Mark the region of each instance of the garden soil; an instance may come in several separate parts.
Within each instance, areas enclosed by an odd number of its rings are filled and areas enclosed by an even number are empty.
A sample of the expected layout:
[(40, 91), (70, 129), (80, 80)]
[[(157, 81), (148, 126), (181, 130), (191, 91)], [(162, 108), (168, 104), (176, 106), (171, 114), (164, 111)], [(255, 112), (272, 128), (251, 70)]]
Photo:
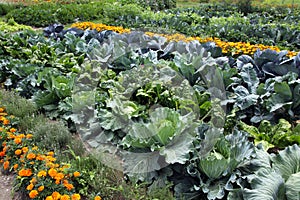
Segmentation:
[(12, 186), (14, 178), (14, 176), (12, 175), (8, 175), (2, 174), (1, 170), (0, 172), (0, 200), (20, 200), (20, 199), (16, 193), (15, 197), (12, 192)]

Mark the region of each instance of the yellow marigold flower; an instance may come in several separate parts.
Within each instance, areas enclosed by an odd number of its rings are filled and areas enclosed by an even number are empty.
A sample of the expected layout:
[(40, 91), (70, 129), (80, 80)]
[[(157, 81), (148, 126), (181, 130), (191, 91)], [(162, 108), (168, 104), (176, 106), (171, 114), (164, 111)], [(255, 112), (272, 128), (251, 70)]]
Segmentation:
[(38, 191), (41, 192), (44, 190), (44, 186), (43, 185), (38, 187)]
[(103, 199), (99, 196), (97, 196), (93, 199), (96, 200), (101, 200)]
[(23, 147), (22, 150), (25, 154), (26, 153), (28, 152), (28, 147)]
[[(31, 149), (35, 151), (36, 150), (38, 150), (38, 146), (35, 146)], [(27, 134), (27, 136), (28, 136), (28, 135)]]
[(53, 200), (57, 200), (60, 199), (61, 196), (60, 193), (55, 191), (55, 192), (52, 193), (52, 196)]
[(43, 170), (39, 171), (37, 175), (39, 177), (43, 177), (41, 176), (46, 177), (47, 176), (47, 172)]
[(19, 176), (24, 177), (24, 176), (28, 177), (32, 175), (31, 169), (21, 169), (18, 174)]
[(50, 175), (53, 179), (57, 174), (57, 173), (56, 169), (52, 168), (48, 170), (49, 177)]
[(31, 160), (36, 158), (36, 155), (34, 153), (30, 153), (26, 156), (27, 158), (27, 159)]
[(30, 184), (25, 188), (28, 190), (32, 190), (34, 187), (34, 185), (32, 183)]
[(5, 108), (1, 107), (0, 106), (0, 111), (1, 113), (4, 112)]
[(73, 194), (72, 196), (72, 200), (80, 200), (81, 198), (80, 194)]
[(3, 165), (4, 170), (7, 170), (9, 167), (10, 162), (9, 161), (5, 161)]
[(15, 151), (15, 155), (20, 155), (22, 152), (22, 150), (18, 149), (16, 150)]
[(36, 198), (38, 194), (38, 191), (37, 190), (33, 190), (29, 193), (29, 197), (32, 199)]
[(54, 156), (54, 152), (52, 151), (51, 151), (46, 154), (49, 156)]
[(62, 195), (60, 199), (63, 200), (70, 200), (70, 196), (68, 195)]
[(45, 200), (54, 200), (52, 196), (47, 196)]
[(81, 175), (80, 172), (76, 171), (73, 173), (74, 177), (79, 177)]

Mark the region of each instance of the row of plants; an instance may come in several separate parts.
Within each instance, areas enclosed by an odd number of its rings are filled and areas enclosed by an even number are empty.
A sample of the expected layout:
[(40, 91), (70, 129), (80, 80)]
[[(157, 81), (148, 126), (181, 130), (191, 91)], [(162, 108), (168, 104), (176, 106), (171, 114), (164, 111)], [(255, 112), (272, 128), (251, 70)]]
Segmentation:
[[(31, 199), (45, 199), (49, 200), (54, 199), (70, 199), (77, 200), (81, 199), (81, 195), (78, 193), (80, 188), (75, 188), (76, 185), (80, 185), (80, 179), (81, 173), (72, 167), (69, 163), (61, 164), (57, 163), (53, 151), (47, 151), (44, 147), (34, 143), (33, 134), (25, 134), (21, 133), (11, 125), (15, 124), (17, 119), (12, 115), (7, 114), (4, 108), (0, 108), (1, 120), (1, 141), (0, 139), (1, 147), (0, 157), (4, 172), (14, 172), (17, 176), (14, 185), (14, 190), (20, 192), (25, 198), (28, 197)], [(93, 199), (101, 200), (101, 196), (97, 196)]]
[[(272, 50), (258, 51), (252, 56), (242, 55), (236, 58), (220, 56), (214, 57), (198, 41), (184, 42), (171, 42), (160, 36), (151, 37), (139, 32), (118, 34), (111, 31), (97, 32), (90, 30), (84, 31), (71, 29), (60, 35), (52, 34), (53, 38), (45, 38), (33, 32), (15, 33), (12, 37), (2, 36), (4, 43), (1, 56), (7, 60), (2, 65), (2, 83), (8, 88), (15, 88), (22, 94), (35, 101), (38, 107), (50, 116), (56, 118), (63, 118), (73, 125), (87, 144), (105, 155), (100, 161), (112, 168), (122, 169), (131, 181), (144, 182), (151, 188), (166, 186), (170, 181), (176, 198), (191, 199), (199, 198), (218, 199), (241, 199), (270, 198), (276, 194), (280, 199), (297, 197), (299, 193), (297, 178), (299, 174), (299, 147), (293, 144), (299, 144), (299, 127), (296, 123), (299, 119), (299, 74), (300, 54), (289, 59), (286, 51), (277, 52)], [(276, 127), (285, 127), (263, 138), (264, 132), (260, 129), (260, 135), (256, 132), (249, 134), (251, 127), (260, 123), (269, 124)], [(29, 74), (24, 74), (25, 65), (15, 65), (13, 62), (24, 62), (36, 65)], [(280, 140), (272, 137), (278, 134), (287, 134)], [(267, 149), (272, 149), (277, 155), (267, 153)], [(257, 147), (250, 141), (249, 137), (255, 139)], [(16, 46), (22, 47), (23, 51), (16, 51)], [(279, 141), (284, 141), (284, 146), (278, 146)], [(283, 123), (281, 117), (288, 121)], [(286, 167), (292, 168), (285, 172)], [(262, 189), (271, 193), (261, 192)]]
[[(0, 153), (1, 167), (1, 172), (5, 174), (9, 173), (14, 175), (13, 189), (14, 197), (24, 199), (102, 199), (120, 199), (125, 197), (131, 199), (163, 199), (173, 199), (172, 194), (167, 187), (158, 190), (148, 191), (145, 185), (141, 184), (138, 185), (125, 180), (121, 172), (107, 167), (99, 162), (99, 154), (92, 151), (88, 152), (84, 148), (81, 140), (76, 139), (77, 137), (72, 136), (63, 122), (50, 120), (37, 113), (36, 107), (32, 102), (27, 100), (12, 92), (0, 90), (1, 112), (1, 149)], [(32, 134), (23, 134), (25, 129)], [(7, 108), (5, 112), (4, 105)], [(11, 115), (12, 112), (17, 115)]]
[(225, 41), (236, 42), (248, 42), (252, 44), (261, 44), (274, 46), (278, 46), (292, 50), (299, 50), (299, 45), (300, 31), (297, 22), (300, 16), (298, 10), (282, 9), (268, 9), (264, 8), (253, 13), (243, 16), (234, 5), (216, 5), (214, 6), (205, 4), (196, 8), (172, 9), (160, 12), (154, 12), (141, 6), (143, 4), (128, 4), (125, 2), (103, 2), (83, 4), (70, 4), (61, 6), (56, 4), (41, 4), (29, 6), (25, 8), (16, 9), (7, 14), (7, 18), (14, 18), (18, 23), (36, 26), (46, 26), (53, 23), (60, 23), (65, 24), (74, 22), (74, 20), (83, 21), (95, 20), (96, 19), (108, 24), (145, 30), (153, 30), (159, 28), (163, 31), (169, 32), (173, 30), (190, 36), (215, 37)]
[(2, 21), (0, 21), (0, 31), (5, 32), (15, 32), (25, 30), (32, 30), (32, 27), (24, 25), (17, 24), (13, 19), (9, 19), (7, 23)]
[[(252, 44), (244, 42), (229, 42), (223, 41), (218, 38), (214, 37), (203, 38), (199, 37), (187, 37), (182, 34), (162, 34), (150, 32), (144, 32), (148, 35), (152, 37), (155, 35), (164, 37), (168, 39), (168, 41), (173, 41), (180, 42), (178, 41), (190, 42), (196, 40), (205, 45), (211, 42), (215, 43), (215, 45), (221, 48), (223, 55), (228, 55), (235, 56), (244, 54), (247, 55), (253, 55), (258, 49), (263, 50), (270, 49), (278, 52), (280, 51), (279, 47), (274, 46), (270, 46), (259, 44), (252, 45)], [(94, 29), (98, 31), (111, 30), (118, 33), (126, 33), (130, 32), (130, 29), (125, 29), (121, 27), (109, 26), (103, 24), (99, 24), (91, 22), (79, 22), (71, 25), (71, 27), (76, 28), (83, 30), (89, 29), (90, 30), (94, 30)], [(287, 55), (290, 57), (296, 56), (297, 52), (292, 51), (288, 51)], [(53, 29), (51, 33), (56, 33)], [(216, 56), (220, 56), (219, 52)]]

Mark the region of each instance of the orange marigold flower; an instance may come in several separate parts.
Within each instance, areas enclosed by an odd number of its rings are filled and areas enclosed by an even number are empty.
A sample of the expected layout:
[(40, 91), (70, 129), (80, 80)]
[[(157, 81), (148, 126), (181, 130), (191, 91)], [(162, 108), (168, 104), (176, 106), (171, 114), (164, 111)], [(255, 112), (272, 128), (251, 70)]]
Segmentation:
[(103, 199), (99, 196), (97, 196), (93, 199), (96, 200), (101, 200)]
[(17, 144), (21, 144), (22, 140), (22, 139), (18, 137), (14, 139), (14, 142)]
[(30, 184), (25, 188), (28, 190), (32, 190), (34, 186), (32, 183)]
[(13, 167), (15, 171), (18, 167), (18, 164), (16, 164), (13, 166)]
[(44, 186), (43, 185), (38, 187), (38, 191), (41, 192), (44, 190)]
[(21, 149), (17, 149), (16, 151), (15, 149), (15, 155), (19, 155), (23, 152), (22, 151)]
[(9, 167), (9, 163), (10, 165), (9, 161), (5, 161), (3, 165), (4, 170), (7, 170)]
[(36, 157), (36, 160), (41, 160), (39, 161), (45, 160), (45, 157), (42, 155), (38, 154)]
[(31, 160), (37, 157), (36, 156), (34, 153), (30, 153), (27, 155), (27, 159)]
[(27, 134), (26, 137), (28, 139), (30, 139), (34, 136), (31, 134)]
[(57, 173), (54, 178), (54, 179), (58, 180), (62, 180), (64, 178), (64, 174), (62, 173)]
[(70, 196), (68, 195), (62, 195), (60, 199), (63, 200), (70, 200)]
[(68, 183), (69, 184), (64, 184), (64, 186), (68, 189), (66, 190), (70, 190), (69, 191), (73, 189), (75, 187), (73, 185)]
[(4, 119), (3, 121), (3, 125), (7, 125), (11, 122), (7, 119)]
[(53, 179), (57, 174), (57, 173), (56, 169), (52, 168), (48, 170), (49, 177), (50, 175)]
[(52, 194), (53, 200), (58, 200), (61, 196), (59, 192), (53, 192)]
[(76, 171), (73, 173), (74, 177), (79, 177), (80, 176), (80, 172)]
[(54, 152), (52, 151), (51, 151), (46, 154), (49, 156), (54, 156)]
[(47, 176), (47, 172), (43, 170), (39, 171), (37, 175), (39, 177), (43, 177), (41, 176), (46, 177)]
[(0, 153), (0, 157), (4, 157), (5, 155), (5, 151), (1, 151)]
[(10, 130), (9, 131), (13, 133), (17, 131), (18, 130), (14, 128), (10, 128)]
[(1, 113), (4, 112), (5, 108), (1, 107), (0, 106), (0, 111)]
[(34, 199), (36, 196), (37, 198), (38, 192), (37, 190), (33, 190), (29, 193), (29, 197), (32, 199)]
[(32, 173), (30, 169), (21, 169), (18, 174), (18, 175), (22, 177), (27, 176), (28, 177), (32, 175)]
[(81, 198), (80, 194), (76, 194), (78, 193), (72, 195), (72, 200), (80, 200)]
[(37, 180), (34, 176), (30, 181), (30, 183), (35, 184), (37, 183)]

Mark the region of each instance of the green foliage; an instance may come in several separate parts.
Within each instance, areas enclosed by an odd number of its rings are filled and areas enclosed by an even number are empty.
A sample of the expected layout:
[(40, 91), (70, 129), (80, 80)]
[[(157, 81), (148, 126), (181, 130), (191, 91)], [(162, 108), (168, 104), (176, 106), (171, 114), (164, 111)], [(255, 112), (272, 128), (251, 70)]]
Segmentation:
[(287, 146), (291, 145), (295, 143), (300, 144), (300, 125), (295, 126), (297, 127), (292, 127), (292, 125), (287, 121), (283, 119), (280, 119), (278, 124), (274, 125), (272, 125), (269, 121), (263, 120), (260, 124), (257, 129), (255, 126), (250, 126), (242, 122), (240, 123), (241, 129), (249, 133), (255, 140), (255, 144), (260, 144), (261, 142), (264, 147), (266, 151), (270, 148), (275, 147), (283, 148)]
[(0, 21), (0, 31), (7, 32), (15, 32), (25, 30), (32, 30), (32, 28), (30, 26), (22, 25), (17, 24), (12, 18), (10, 19), (9, 19), (7, 23), (3, 22)]
[(39, 27), (44, 27), (54, 23), (60, 23), (65, 24), (75, 22), (75, 20), (89, 21), (97, 18), (101, 18), (103, 11), (103, 2), (95, 2), (97, 3), (77, 4), (63, 4), (61, 5), (53, 3), (46, 3), (28, 6), (24, 8), (15, 9), (8, 13), (6, 17), (9, 18), (14, 18), (17, 23), (29, 25)]
[(269, 160), (269, 165), (264, 168), (260, 169), (257, 174), (253, 177), (250, 183), (252, 189), (245, 189), (243, 197), (246, 199), (258, 199), (256, 198), (270, 199), (274, 198), (291, 200), (298, 199), (300, 190), (299, 185), (299, 170), (300, 162), (299, 164), (300, 149), (298, 145), (294, 145), (286, 148), (278, 154), (271, 157), (264, 157)]

